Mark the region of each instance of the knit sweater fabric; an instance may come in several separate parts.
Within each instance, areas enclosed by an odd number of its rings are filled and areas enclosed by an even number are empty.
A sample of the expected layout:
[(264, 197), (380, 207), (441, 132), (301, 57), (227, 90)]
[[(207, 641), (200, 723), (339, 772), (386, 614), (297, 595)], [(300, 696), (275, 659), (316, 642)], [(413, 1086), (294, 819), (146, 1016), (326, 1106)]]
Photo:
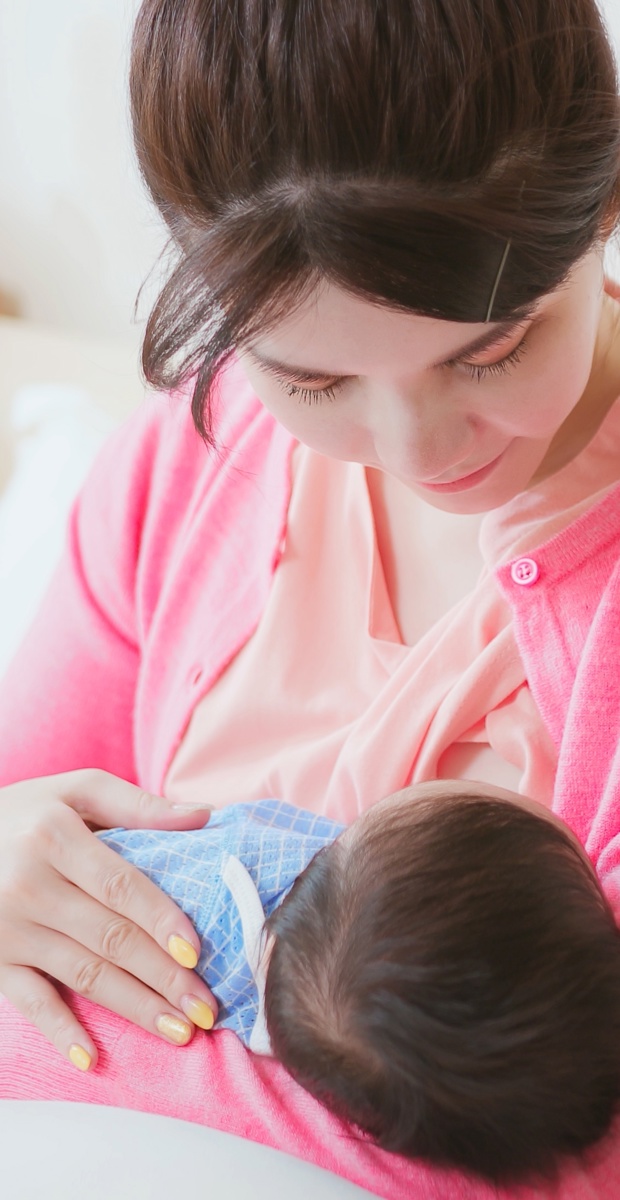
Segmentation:
[(270, 1046), (264, 1018), (263, 924), (290, 891), (294, 882), (318, 851), (333, 841), (345, 827), (335, 821), (275, 799), (266, 799), (254, 803), (238, 804), (213, 812), (206, 827), (192, 831), (128, 830), (117, 828), (99, 834), (102, 841), (141, 871), (175, 901), (192, 922), (202, 945), (196, 970), (215, 994), (219, 1007), (216, 1029), (230, 1028), (253, 1052), (270, 1054)]
[[(218, 452), (209, 452), (195, 432), (185, 396), (153, 397), (105, 446), (72, 512), (67, 549), (43, 607), (0, 687), (0, 784), (85, 767), (100, 767), (158, 794), (195, 705), (258, 626), (281, 550), (289, 499), (292, 438), (262, 406), (235, 365), (221, 376), (213, 400)], [(390, 1200), (420, 1195), (431, 1200), (487, 1200), (512, 1194), (384, 1153), (331, 1116), (290, 1080), (278, 1063), (249, 1053), (230, 1029), (197, 1037), (181, 1051), (74, 995), (71, 1001), (99, 1047), (99, 1067), (82, 1076), (6, 1004), (0, 1005), (0, 1098), (74, 1099), (125, 1106), (181, 1117), (245, 1136), (318, 1163)], [(542, 546), (496, 570), (497, 584), (511, 607), (515, 633), (532, 694), (559, 753), (553, 809), (575, 830), (588, 852), (615, 911), (620, 914), (620, 487), (614, 487), (600, 502)], [(620, 1127), (593, 1159), (567, 1168), (558, 1187), (518, 1190), (518, 1199), (616, 1200), (620, 1175)]]

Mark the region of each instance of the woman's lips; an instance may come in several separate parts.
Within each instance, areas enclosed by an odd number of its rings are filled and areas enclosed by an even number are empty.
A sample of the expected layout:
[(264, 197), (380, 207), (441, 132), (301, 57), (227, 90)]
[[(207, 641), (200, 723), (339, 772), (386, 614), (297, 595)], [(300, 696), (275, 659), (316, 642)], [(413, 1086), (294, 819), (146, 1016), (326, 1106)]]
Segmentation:
[(428, 482), (422, 483), (421, 486), (433, 492), (447, 494), (445, 493), (456, 492), (472, 488), (485, 481), (502, 459), (507, 450), (504, 450), (500, 455), (485, 466), (475, 471), (460, 478), (447, 483), (440, 484), (436, 484)]

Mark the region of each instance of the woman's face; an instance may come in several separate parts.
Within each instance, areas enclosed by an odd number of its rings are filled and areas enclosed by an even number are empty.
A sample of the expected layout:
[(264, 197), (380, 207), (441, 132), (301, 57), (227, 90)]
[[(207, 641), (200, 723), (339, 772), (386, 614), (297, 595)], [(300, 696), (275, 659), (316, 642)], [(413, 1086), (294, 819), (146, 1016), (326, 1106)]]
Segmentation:
[[(556, 457), (563, 423), (579, 403), (592, 369), (603, 298), (603, 271), (600, 253), (592, 252), (576, 267), (567, 285), (542, 299), (532, 317), (508, 328), (503, 323), (466, 324), (407, 314), (372, 304), (326, 283), (289, 318), (242, 349), (240, 356), (251, 382), (263, 403), (296, 438), (324, 455), (375, 467), (395, 477), (435, 507), (455, 513), (483, 512), (495, 508), (527, 488), (544, 463), (553, 439)], [(472, 345), (490, 337), (493, 344)]]

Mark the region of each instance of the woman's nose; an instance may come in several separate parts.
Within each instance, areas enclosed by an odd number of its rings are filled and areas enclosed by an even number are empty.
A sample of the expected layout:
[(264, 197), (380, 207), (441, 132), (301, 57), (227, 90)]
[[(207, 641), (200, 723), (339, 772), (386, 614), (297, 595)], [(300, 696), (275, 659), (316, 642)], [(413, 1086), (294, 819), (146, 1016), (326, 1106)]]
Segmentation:
[(475, 424), (467, 415), (433, 397), (422, 398), (398, 391), (386, 404), (381, 429), (377, 433), (382, 462), (386, 469), (400, 475), (405, 471), (408, 478), (420, 482), (430, 482), (452, 472), (472, 458), (476, 440)]

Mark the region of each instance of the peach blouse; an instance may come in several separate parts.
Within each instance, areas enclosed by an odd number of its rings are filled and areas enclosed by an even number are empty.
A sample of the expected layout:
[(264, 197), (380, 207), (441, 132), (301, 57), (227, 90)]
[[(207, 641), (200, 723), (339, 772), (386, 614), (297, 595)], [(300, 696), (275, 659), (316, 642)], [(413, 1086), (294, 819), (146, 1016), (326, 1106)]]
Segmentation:
[[(491, 574), (497, 563), (536, 546), (568, 524), (618, 481), (620, 469), (615, 451), (620, 433), (620, 406), (617, 401), (589, 446), (564, 470), (483, 518), (480, 535), (480, 577), (474, 589), (448, 612), (413, 646), (403, 644), (390, 602), (378, 548), (364, 467), (328, 459), (300, 445), (294, 450), (294, 477), (285, 544), (267, 606), (255, 633), (196, 707), (165, 782), (165, 794), (179, 803), (207, 801), (217, 807), (271, 796), (349, 822), (380, 798), (410, 782), (453, 777), (477, 778), (511, 787), (551, 804), (557, 752), (533, 702), (513, 634), (508, 606), (498, 592)], [(347, 547), (347, 570), (342, 570), (343, 546)], [(420, 564), (421, 581), (428, 566)]]

